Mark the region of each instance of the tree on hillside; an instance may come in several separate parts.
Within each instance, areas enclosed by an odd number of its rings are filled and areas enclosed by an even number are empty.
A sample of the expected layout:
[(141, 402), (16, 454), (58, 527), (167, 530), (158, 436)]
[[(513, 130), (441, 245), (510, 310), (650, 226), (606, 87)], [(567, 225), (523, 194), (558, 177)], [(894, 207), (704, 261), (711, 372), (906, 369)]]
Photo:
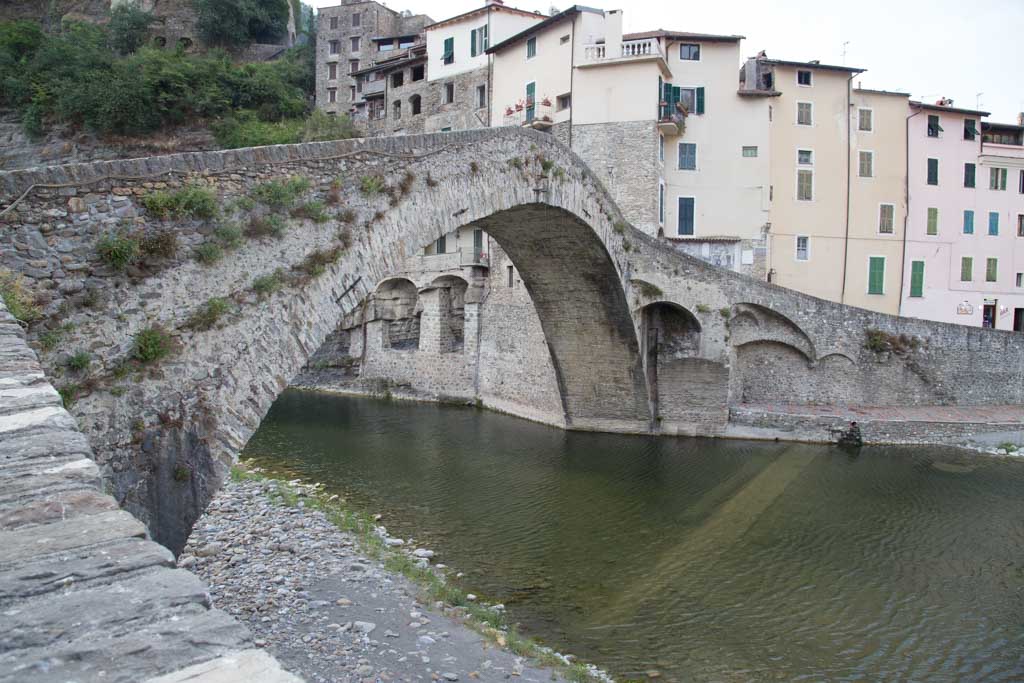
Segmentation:
[(108, 26), (111, 47), (122, 55), (132, 54), (147, 42), (149, 27), (155, 19), (153, 15), (141, 9), (135, 2), (119, 4), (111, 10)]
[(207, 44), (228, 47), (243, 47), (251, 43), (275, 43), (286, 35), (289, 12), (288, 0), (192, 0), (198, 19), (197, 26), (201, 37)]

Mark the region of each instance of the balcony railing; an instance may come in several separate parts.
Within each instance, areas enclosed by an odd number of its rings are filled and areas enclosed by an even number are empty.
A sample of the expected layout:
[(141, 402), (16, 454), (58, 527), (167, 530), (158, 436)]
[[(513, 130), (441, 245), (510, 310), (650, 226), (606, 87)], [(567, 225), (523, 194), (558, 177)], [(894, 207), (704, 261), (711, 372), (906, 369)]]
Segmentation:
[(658, 126), (661, 132), (672, 135), (681, 135), (685, 130), (686, 111), (677, 104), (671, 104), (661, 103), (659, 106), (659, 113)]
[(505, 126), (515, 126), (532, 127), (538, 129), (545, 130), (554, 125), (553, 108), (550, 100), (542, 100), (538, 102), (521, 102), (513, 106), (506, 107), (503, 122)]
[(484, 251), (478, 252), (471, 249), (465, 250), (461, 248), (455, 251), (442, 254), (422, 254), (406, 262), (407, 268), (423, 271), (440, 271), (457, 270), (464, 267), (475, 266), (489, 267), (489, 254)]
[(618, 52), (608, 50), (607, 45), (602, 44), (585, 45), (584, 50), (584, 60), (592, 62), (614, 59), (642, 58), (656, 56), (664, 57), (660, 44), (657, 39), (630, 40), (623, 41)]

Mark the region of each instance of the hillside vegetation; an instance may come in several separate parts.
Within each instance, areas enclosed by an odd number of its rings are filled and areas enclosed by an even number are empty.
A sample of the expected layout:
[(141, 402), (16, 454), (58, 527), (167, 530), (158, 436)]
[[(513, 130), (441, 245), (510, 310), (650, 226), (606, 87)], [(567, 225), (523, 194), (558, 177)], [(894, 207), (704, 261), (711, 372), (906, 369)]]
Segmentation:
[[(234, 147), (351, 137), (356, 133), (347, 117), (333, 118), (310, 110), (315, 81), (313, 59), (315, 39), (291, 49), (276, 61), (237, 64), (228, 52), (217, 49), (200, 55), (151, 47), (148, 42), (149, 14), (124, 6), (115, 9), (107, 26), (67, 22), (58, 33), (45, 33), (37, 24), (25, 21), (0, 23), (0, 106), (18, 111), (25, 131), (34, 138), (43, 135), (53, 124), (65, 124), (108, 136), (139, 136), (187, 124), (209, 126), (221, 146)], [(236, 40), (251, 40), (249, 24), (225, 23), (235, 27), (236, 35), (223, 41), (237, 45)], [(206, 7), (226, 11), (240, 0), (205, 0)], [(269, 29), (257, 22), (254, 33), (262, 36)]]

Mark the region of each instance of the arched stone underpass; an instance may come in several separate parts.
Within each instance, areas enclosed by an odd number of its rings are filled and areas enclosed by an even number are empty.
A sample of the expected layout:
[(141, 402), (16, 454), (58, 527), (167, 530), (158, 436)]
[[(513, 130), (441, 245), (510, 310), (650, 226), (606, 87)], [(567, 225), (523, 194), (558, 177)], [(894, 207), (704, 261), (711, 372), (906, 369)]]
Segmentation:
[[(343, 319), (364, 314), (374, 289), (429, 243), (463, 226), (485, 229), (513, 259), (540, 319), (566, 425), (571, 428), (729, 435), (729, 413), (688, 415), (684, 404), (674, 425), (652, 421), (636, 315), (649, 303), (663, 302), (687, 309), (700, 324), (700, 362), (731, 408), (743, 398), (736, 385), (740, 338), (745, 345), (795, 339), (812, 354), (810, 365), (822, 362), (848, 378), (834, 390), (822, 383), (829, 401), (879, 405), (1018, 404), (1024, 402), (1024, 343), (1015, 335), (891, 317), (833, 304), (714, 268), (630, 227), (600, 183), (577, 157), (542, 132), (504, 129), (211, 152), (0, 173), (1, 265), (25, 277), (25, 288), (38, 296), (41, 317), (29, 330), (49, 377), (65, 394), (118, 501), (145, 521), (156, 538), (175, 550), (182, 546), (193, 523), (272, 403)], [(751, 395), (782, 400), (778, 378), (790, 365), (759, 356), (760, 372), (742, 381)], [(135, 239), (148, 250), (121, 269), (102, 256), (104, 239)], [(135, 342), (146, 333), (167, 341), (169, 353), (158, 359), (141, 357)], [(914, 340), (895, 352), (866, 347), (869, 330), (893, 340)], [(177, 199), (186, 188), (210, 195), (219, 215)], [(80, 349), (91, 356), (88, 370), (70, 370), (67, 359)]]

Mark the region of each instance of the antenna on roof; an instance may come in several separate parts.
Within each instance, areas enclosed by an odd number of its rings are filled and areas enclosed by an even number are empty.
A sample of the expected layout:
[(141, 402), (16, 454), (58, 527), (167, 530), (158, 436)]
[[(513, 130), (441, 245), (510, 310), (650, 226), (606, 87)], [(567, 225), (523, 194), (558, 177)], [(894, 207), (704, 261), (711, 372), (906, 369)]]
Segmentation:
[(847, 47), (850, 43), (850, 41), (844, 41), (842, 44), (842, 62), (844, 66), (846, 65)]
[(978, 92), (980, 93), (976, 93), (976, 109), (980, 110), (981, 106), (981, 99), (983, 94), (984, 96), (984, 92)]

